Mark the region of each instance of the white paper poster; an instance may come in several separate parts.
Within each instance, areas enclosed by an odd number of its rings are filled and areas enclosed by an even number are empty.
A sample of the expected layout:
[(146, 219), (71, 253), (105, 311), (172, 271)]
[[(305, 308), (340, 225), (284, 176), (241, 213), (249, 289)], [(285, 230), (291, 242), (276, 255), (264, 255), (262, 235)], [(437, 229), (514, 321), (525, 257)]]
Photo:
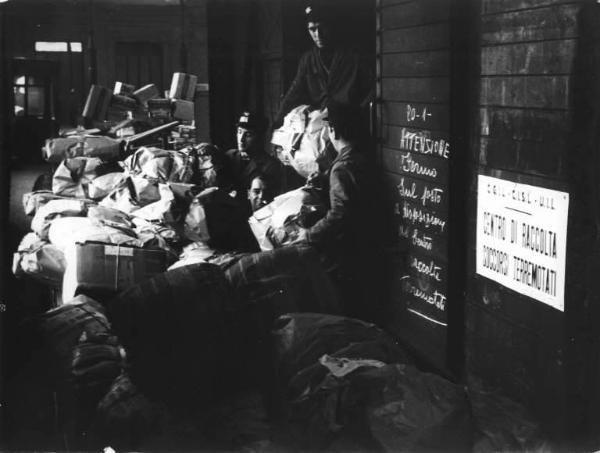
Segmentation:
[(565, 261), (566, 257), (568, 207), (569, 201), (569, 193), (509, 181), (478, 174), (478, 191), (476, 249), (476, 272), (513, 290), (547, 304), (564, 312)]

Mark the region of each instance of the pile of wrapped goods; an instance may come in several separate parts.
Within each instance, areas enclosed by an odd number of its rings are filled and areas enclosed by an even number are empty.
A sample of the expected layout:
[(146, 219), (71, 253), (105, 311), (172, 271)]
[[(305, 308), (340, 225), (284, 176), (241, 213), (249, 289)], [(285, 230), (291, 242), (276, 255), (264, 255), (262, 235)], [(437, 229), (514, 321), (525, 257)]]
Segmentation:
[(325, 172), (330, 166), (336, 155), (330, 144), (329, 134), (326, 121), (327, 109), (319, 110), (313, 110), (307, 105), (300, 105), (291, 110), (285, 117), (282, 127), (273, 131), (271, 141), (277, 151), (277, 156), (283, 164), (291, 167), (301, 176), (305, 178), (316, 172)]

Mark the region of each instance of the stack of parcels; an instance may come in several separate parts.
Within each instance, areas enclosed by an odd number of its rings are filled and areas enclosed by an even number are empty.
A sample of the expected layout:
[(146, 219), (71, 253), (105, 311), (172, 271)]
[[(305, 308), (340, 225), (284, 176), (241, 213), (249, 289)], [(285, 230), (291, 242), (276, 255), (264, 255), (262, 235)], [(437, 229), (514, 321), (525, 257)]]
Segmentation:
[(160, 92), (156, 84), (150, 84), (137, 88), (133, 85), (117, 81), (113, 89), (97, 85), (91, 85), (83, 111), (82, 116), (94, 123), (95, 128), (88, 131), (88, 133), (98, 133), (108, 129), (105, 124), (116, 125), (124, 121), (131, 120), (146, 124), (148, 128), (174, 119), (191, 123), (194, 119), (194, 100), (197, 83), (197, 76), (183, 73), (174, 73), (170, 87), (164, 99), (160, 97)]
[[(52, 190), (36, 191), (23, 195), (24, 212), (32, 217), (31, 232), (26, 235), (14, 255), (13, 272), (20, 277), (26, 276), (55, 288), (62, 288), (62, 300), (67, 302), (79, 293), (108, 296), (151, 276), (165, 271), (185, 245), (199, 240), (198, 235), (189, 230), (187, 237), (184, 225), (193, 198), (207, 189), (221, 193), (217, 187), (217, 165), (213, 160), (222, 153), (215, 147), (206, 143), (174, 151), (142, 146), (126, 159), (118, 162), (118, 153), (99, 153), (100, 157), (90, 157), (84, 154), (62, 160), (53, 175)], [(210, 241), (210, 235), (206, 232), (200, 239)], [(76, 149), (88, 150), (85, 145)], [(56, 152), (51, 159), (59, 159)]]
[(173, 149), (178, 150), (184, 148), (188, 146), (192, 146), (196, 144), (196, 129), (193, 121), (191, 125), (185, 124), (181, 124), (171, 131), (169, 140), (169, 144)]
[(283, 126), (273, 132), (271, 143), (277, 147), (277, 156), (282, 163), (295, 169), (298, 174), (305, 178), (318, 171), (322, 172), (329, 168), (335, 156), (335, 152), (331, 150), (329, 135), (326, 121), (327, 109), (321, 110), (311, 110), (308, 105), (301, 105), (291, 110), (285, 117)]

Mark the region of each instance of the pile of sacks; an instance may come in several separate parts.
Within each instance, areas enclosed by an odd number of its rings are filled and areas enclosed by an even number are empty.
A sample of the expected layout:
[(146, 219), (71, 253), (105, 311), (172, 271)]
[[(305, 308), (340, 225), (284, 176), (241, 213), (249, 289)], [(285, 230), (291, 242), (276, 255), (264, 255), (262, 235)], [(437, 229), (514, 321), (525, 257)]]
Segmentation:
[[(23, 201), (25, 213), (32, 216), (31, 232), (24, 237), (14, 256), (13, 271), (18, 276), (28, 276), (56, 288), (69, 289), (62, 295), (66, 301), (81, 289), (94, 287), (113, 292), (154, 274), (166, 270), (186, 244), (199, 241), (206, 245), (211, 241), (209, 230), (219, 232), (218, 228), (209, 228), (206, 217), (198, 215), (198, 209), (218, 203), (219, 182), (220, 151), (215, 147), (206, 143), (177, 150), (166, 150), (149, 147), (141, 147), (123, 161), (116, 160), (116, 156), (66, 158), (57, 167), (52, 179), (52, 190), (42, 190), (24, 194)], [(82, 282), (85, 272), (92, 274), (92, 282)], [(223, 224), (233, 225), (224, 219)]]

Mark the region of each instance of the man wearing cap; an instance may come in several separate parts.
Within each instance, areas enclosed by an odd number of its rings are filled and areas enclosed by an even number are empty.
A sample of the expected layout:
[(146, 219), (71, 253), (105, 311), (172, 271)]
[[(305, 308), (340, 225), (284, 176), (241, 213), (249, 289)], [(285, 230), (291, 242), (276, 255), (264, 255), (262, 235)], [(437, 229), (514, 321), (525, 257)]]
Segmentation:
[(264, 130), (264, 123), (258, 115), (252, 112), (244, 111), (237, 122), (237, 148), (227, 151), (225, 155), (228, 169), (233, 179), (233, 189), (240, 200), (245, 198), (246, 192), (256, 176), (261, 176), (274, 195), (279, 194), (281, 189), (282, 175), (282, 164), (274, 157), (267, 154), (262, 146), (262, 137)]
[(363, 107), (368, 103), (372, 96), (372, 88), (368, 74), (357, 53), (340, 47), (332, 41), (334, 37), (330, 25), (332, 21), (332, 12), (316, 5), (307, 6), (304, 12), (308, 31), (314, 45), (311, 49), (303, 54), (298, 65), (297, 73), (281, 104), (279, 111), (274, 120), (274, 126), (278, 127), (283, 121), (284, 116), (293, 108), (299, 105), (307, 104), (316, 109), (323, 109), (327, 103), (331, 99), (343, 104), (351, 104)]

